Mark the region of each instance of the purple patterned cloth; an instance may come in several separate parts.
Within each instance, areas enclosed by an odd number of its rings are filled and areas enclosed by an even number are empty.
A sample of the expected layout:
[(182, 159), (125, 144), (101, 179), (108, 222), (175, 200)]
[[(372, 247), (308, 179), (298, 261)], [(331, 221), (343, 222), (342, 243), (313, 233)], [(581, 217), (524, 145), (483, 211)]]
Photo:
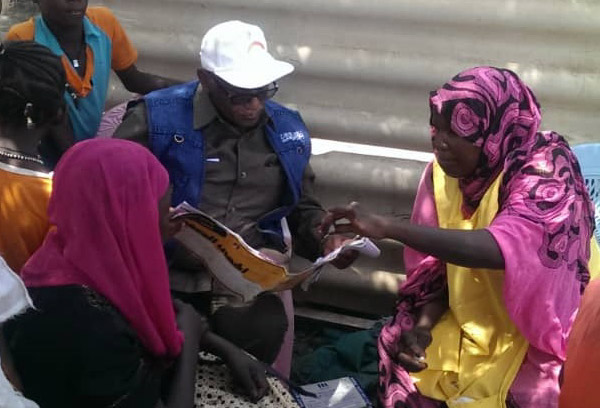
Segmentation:
[[(478, 67), (460, 73), (438, 90), (431, 93), (430, 106), (447, 119), (453, 132), (483, 149), (477, 169), (472, 176), (458, 180), (463, 197), (463, 215), (468, 218), (477, 208), (486, 191), (499, 174), (503, 173), (499, 199), (499, 210), (488, 230), (495, 238), (505, 258), (504, 301), (510, 318), (531, 345), (509, 393), (508, 406), (527, 408), (558, 407), (558, 374), (565, 357), (566, 340), (579, 304), (581, 294), (589, 279), (587, 266), (590, 254), (589, 246), (594, 226), (593, 211), (576, 158), (563, 138), (555, 132), (539, 132), (541, 117), (539, 105), (531, 91), (512, 71), (489, 67)], [(382, 331), (378, 345), (380, 360), (379, 396), (384, 407), (440, 407), (441, 403), (421, 396), (405, 370), (394, 361), (400, 334), (413, 326), (420, 306), (446, 294), (445, 263), (407, 247), (405, 251), (406, 281), (400, 289), (396, 315)], [(438, 226), (435, 204), (431, 166), (427, 167), (420, 184), (411, 221), (423, 225)]]

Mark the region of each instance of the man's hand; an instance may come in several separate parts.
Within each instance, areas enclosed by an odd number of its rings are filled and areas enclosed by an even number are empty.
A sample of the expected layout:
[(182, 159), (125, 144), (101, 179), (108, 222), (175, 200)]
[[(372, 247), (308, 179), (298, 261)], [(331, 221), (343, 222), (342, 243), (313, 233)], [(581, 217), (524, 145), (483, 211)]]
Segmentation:
[[(326, 236), (323, 242), (323, 254), (326, 255), (332, 252), (341, 246), (345, 243), (352, 240), (351, 239), (339, 234), (331, 234)], [(346, 251), (338, 255), (335, 260), (330, 263), (338, 269), (344, 269), (350, 266), (357, 258), (359, 254), (358, 251), (353, 250), (349, 251)]]
[[(345, 207), (341, 207), (331, 208), (321, 222), (320, 231), (323, 235), (327, 234), (332, 226), (334, 227), (334, 232), (342, 234), (345, 233), (353, 233), (362, 236), (377, 239), (382, 239), (387, 237), (388, 221), (385, 217), (370, 213), (360, 207), (357, 202), (353, 202)], [(335, 222), (339, 220), (346, 220), (349, 222), (341, 224)]]

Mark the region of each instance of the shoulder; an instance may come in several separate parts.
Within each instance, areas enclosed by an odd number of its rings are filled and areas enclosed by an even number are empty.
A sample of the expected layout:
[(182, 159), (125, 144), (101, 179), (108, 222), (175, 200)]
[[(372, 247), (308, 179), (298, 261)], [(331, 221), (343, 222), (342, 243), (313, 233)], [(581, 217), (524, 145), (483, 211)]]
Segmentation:
[(591, 204), (576, 157), (563, 137), (553, 132), (539, 132), (536, 136), (535, 142), (532, 148), (514, 151), (509, 159), (505, 168), (500, 197), (501, 205), (505, 208), (509, 207), (524, 216), (528, 216), (534, 219), (542, 218), (556, 221), (570, 218), (574, 209), (581, 211), (584, 218), (589, 218)]
[(289, 108), (274, 101), (267, 101), (265, 108), (272, 121), (278, 126), (282, 126), (285, 128), (289, 128), (300, 131), (308, 136), (308, 131), (305, 123), (302, 117), (298, 111)]
[(122, 121), (113, 133), (113, 138), (129, 140), (140, 144), (147, 147), (148, 145), (148, 130), (146, 105), (142, 100), (130, 101), (124, 114)]
[(48, 287), (29, 288), (30, 295), (36, 307), (35, 313), (42, 319), (54, 319), (62, 321), (65, 328), (70, 326), (78, 332), (80, 336), (88, 334), (92, 336), (99, 330), (108, 333), (115, 333), (123, 330), (129, 334), (130, 329), (122, 316), (108, 300), (93, 290), (81, 285), (64, 285)]
[[(21, 332), (25, 333), (29, 344), (37, 344), (40, 338), (44, 338), (48, 344), (57, 345), (64, 343), (73, 348), (72, 339), (84, 333), (89, 331), (89, 326), (93, 324), (90, 315), (91, 306), (86, 301), (84, 287), (77, 285), (63, 285), (65, 286), (35, 287), (28, 288), (29, 294), (36, 308), (30, 310), (14, 319), (15, 325)], [(61, 330), (55, 330), (58, 326)]]
[(272, 112), (277, 115), (290, 115), (301, 119), (301, 116), (299, 112), (272, 100), (268, 100), (265, 105), (266, 109), (271, 113)]
[(86, 15), (90, 20), (95, 21), (113, 21), (117, 20), (113, 12), (109, 8), (101, 6), (97, 6), (93, 7), (88, 7), (87, 12), (86, 10)]
[(552, 180), (556, 182), (570, 182), (569, 177), (574, 176), (581, 179), (581, 175), (579, 169), (575, 156), (565, 139), (560, 135), (554, 132), (537, 132), (532, 146), (513, 150), (507, 159), (504, 171), (504, 178), (503, 183), (506, 187), (518, 181), (523, 181), (535, 183), (540, 180)]
[(90, 21), (98, 26), (107, 32), (112, 32), (115, 26), (119, 26), (120, 24), (114, 14), (109, 8), (105, 7), (97, 6), (99, 7), (89, 7), (87, 10), (86, 15)]
[(172, 99), (190, 99), (196, 94), (199, 84), (199, 80), (195, 80), (186, 83), (180, 84), (175, 85), (170, 87), (159, 89), (151, 92), (144, 96), (146, 103), (152, 104), (155, 100)]
[(33, 18), (26, 21), (12, 26), (6, 36), (6, 40), (11, 41), (29, 41), (34, 39), (35, 31), (35, 24)]

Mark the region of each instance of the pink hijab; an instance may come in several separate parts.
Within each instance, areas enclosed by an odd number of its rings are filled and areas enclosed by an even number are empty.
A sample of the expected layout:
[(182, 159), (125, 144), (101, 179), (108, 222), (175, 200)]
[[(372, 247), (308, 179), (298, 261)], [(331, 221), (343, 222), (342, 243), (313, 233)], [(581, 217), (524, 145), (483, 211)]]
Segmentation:
[(107, 298), (127, 319), (148, 351), (157, 356), (177, 356), (181, 350), (183, 335), (177, 330), (174, 311), (169, 291), (168, 275), (159, 226), (158, 202), (168, 188), (168, 173), (151, 153), (135, 143), (121, 140), (86, 140), (72, 147), (61, 159), (55, 171), (53, 190), (49, 205), (49, 220), (54, 226), (39, 249), (23, 268), (21, 275), (28, 288), (74, 284), (87, 286)]

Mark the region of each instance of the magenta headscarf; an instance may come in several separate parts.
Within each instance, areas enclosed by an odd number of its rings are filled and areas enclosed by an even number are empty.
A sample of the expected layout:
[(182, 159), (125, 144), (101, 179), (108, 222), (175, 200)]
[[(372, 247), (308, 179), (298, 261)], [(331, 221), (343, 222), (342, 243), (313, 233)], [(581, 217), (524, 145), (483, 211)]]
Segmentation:
[(52, 193), (49, 205), (49, 220), (54, 226), (41, 247), (24, 266), (20, 275), (28, 287), (41, 287), (74, 284), (84, 285), (104, 296), (120, 311), (131, 325), (148, 351), (157, 356), (175, 357), (180, 353), (183, 337), (176, 327), (175, 316), (169, 290), (168, 274), (159, 227), (158, 201), (166, 192), (169, 182), (168, 173), (149, 151), (134, 143), (121, 140), (88, 140), (79, 143), (67, 151), (56, 168)]

